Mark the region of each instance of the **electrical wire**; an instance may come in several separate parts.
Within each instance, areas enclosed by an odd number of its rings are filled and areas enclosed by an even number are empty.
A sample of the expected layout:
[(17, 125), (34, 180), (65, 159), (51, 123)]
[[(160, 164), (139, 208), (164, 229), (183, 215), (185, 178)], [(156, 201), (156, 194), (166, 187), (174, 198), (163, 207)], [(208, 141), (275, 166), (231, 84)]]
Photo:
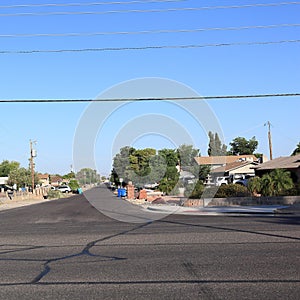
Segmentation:
[(299, 97), (300, 93), (277, 93), (275, 94), (262, 94), (240, 95), (230, 95), (208, 96), (202, 96), (180, 97), (156, 97), (134, 98), (117, 98), (83, 99), (0, 99), (0, 103), (55, 103), (76, 102), (128, 102), (151, 101), (180, 101), (203, 100), (210, 100), (233, 99), (239, 99), (260, 98), (264, 98), (287, 97)]
[(180, 2), (184, 2), (188, 0), (134, 0), (132, 1), (127, 1), (123, 2), (119, 1), (105, 2), (99, 2), (79, 3), (54, 3), (34, 4), (26, 4), (6, 5), (0, 5), (1, 10), (2, 9), (20, 8), (41, 7), (70, 7), (87, 6), (91, 6), (112, 5), (119, 5), (138, 4), (159, 3)]
[(50, 33), (16, 34), (0, 34), (0, 38), (16, 38), (23, 37), (21, 38), (28, 37), (71, 37), (88, 36), (111, 35), (130, 35), (149, 34), (186, 33), (191, 33), (211, 31), (235, 31), (253, 29), (270, 29), (284, 27), (299, 27), (300, 24), (276, 24), (274, 25), (261, 25), (253, 26), (231, 27), (221, 27), (209, 28), (187, 29), (170, 29), (154, 30), (132, 31), (107, 32), (93, 32), (71, 33)]
[(0, 14), (0, 17), (5, 17), (28, 16), (40, 16), (63, 15), (99, 15), (124, 13), (162, 13), (167, 12), (190, 11), (214, 10), (219, 9), (238, 9), (242, 8), (265, 7), (275, 7), (287, 5), (299, 5), (300, 2), (281, 2), (279, 3), (261, 3), (241, 5), (221, 6), (194, 7), (173, 8), (161, 9), (147, 9), (141, 10), (137, 9), (127, 10), (122, 10), (100, 11), (88, 11), (84, 12), (80, 11), (64, 12), (38, 12), (16, 13)]
[(263, 45), (269, 45), (289, 43), (299, 43), (300, 40), (281, 40), (279, 41), (272, 41), (250, 42), (223, 43), (205, 44), (178, 45), (161, 45), (153, 46), (131, 47), (118, 47), (96, 48), (70, 49), (34, 50), (4, 50), (0, 51), (0, 54), (26, 54), (47, 53), (54, 53), (77, 52), (97, 52), (120, 51), (124, 51), (143, 50), (166, 49), (181, 49), (198, 48), (213, 47), (236, 46), (240, 46)]

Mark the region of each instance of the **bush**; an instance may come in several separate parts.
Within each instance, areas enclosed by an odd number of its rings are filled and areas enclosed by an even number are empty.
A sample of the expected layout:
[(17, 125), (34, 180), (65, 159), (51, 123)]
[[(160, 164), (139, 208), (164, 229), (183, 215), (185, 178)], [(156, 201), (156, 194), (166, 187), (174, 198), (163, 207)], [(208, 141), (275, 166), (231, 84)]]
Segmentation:
[(219, 187), (214, 186), (205, 189), (205, 193), (203, 195), (204, 189), (205, 187), (201, 181), (198, 181), (193, 191), (186, 190), (185, 195), (187, 197), (191, 199), (199, 199), (203, 197), (206, 198), (214, 197), (215, 198), (219, 198), (240, 197), (246, 197), (251, 196), (251, 194), (245, 186), (237, 184), (233, 184), (223, 185)]
[(238, 184), (231, 184), (227, 185), (224, 185), (220, 186), (215, 196), (215, 198), (219, 198), (238, 197), (244, 197), (251, 196), (251, 194), (245, 186)]
[(204, 190), (204, 186), (202, 181), (198, 181), (195, 186), (193, 185), (187, 185), (186, 188), (185, 192), (185, 196), (191, 199), (197, 199), (201, 198), (201, 196)]
[(48, 199), (63, 198), (64, 196), (60, 191), (54, 190), (49, 190), (48, 193)]
[(286, 189), (282, 191), (277, 195), (282, 196), (300, 196), (300, 184), (295, 184), (297, 185), (293, 185), (295, 186), (289, 189)]
[[(166, 194), (167, 195), (171, 194), (172, 190), (173, 190), (177, 183), (177, 181), (175, 180), (168, 180), (167, 178), (163, 178), (160, 182), (159, 186), (159, 190)], [(176, 191), (175, 190), (175, 195), (176, 193), (177, 192), (178, 194), (178, 191)], [(174, 193), (174, 191), (172, 192)]]

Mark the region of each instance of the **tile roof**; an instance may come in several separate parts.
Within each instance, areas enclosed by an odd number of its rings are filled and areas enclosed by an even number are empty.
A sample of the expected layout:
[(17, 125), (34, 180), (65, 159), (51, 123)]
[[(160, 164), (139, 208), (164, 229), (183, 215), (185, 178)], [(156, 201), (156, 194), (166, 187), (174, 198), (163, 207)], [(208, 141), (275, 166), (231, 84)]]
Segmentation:
[(252, 161), (257, 161), (257, 158), (253, 155), (238, 155), (236, 156), (208, 156), (196, 157), (194, 158), (198, 164), (199, 165), (223, 165), (235, 162), (242, 161), (249, 161), (254, 162)]
[(235, 162), (229, 163), (222, 167), (219, 167), (213, 170), (213, 172), (217, 173), (220, 172), (226, 172), (240, 168), (246, 166), (250, 164), (255, 164), (254, 162), (248, 161), (237, 161)]
[(255, 167), (255, 169), (259, 170), (263, 170), (282, 169), (290, 169), (299, 168), (300, 166), (300, 154), (297, 155), (288, 157), (279, 157), (259, 165), (260, 166)]
[(55, 175), (51, 175), (50, 179), (51, 177), (51, 182), (58, 182), (62, 181), (62, 177)]

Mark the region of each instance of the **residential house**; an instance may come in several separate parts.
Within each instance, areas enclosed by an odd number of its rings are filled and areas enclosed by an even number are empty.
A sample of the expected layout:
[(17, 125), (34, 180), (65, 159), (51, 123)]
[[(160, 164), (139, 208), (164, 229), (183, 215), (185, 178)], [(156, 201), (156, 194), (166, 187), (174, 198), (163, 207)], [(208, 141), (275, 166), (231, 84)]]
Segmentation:
[[(195, 157), (196, 162), (200, 165), (207, 165), (211, 167), (211, 172), (206, 181), (206, 184), (210, 185), (211, 184), (215, 184), (217, 178), (228, 177), (225, 181), (230, 182), (234, 182), (245, 179), (248, 176), (254, 176), (255, 172), (253, 168), (259, 164), (262, 159), (258, 159), (255, 155), (239, 155), (235, 156), (213, 156), (199, 157)], [(264, 155), (263, 160), (267, 159)]]
[(0, 177), (0, 185), (2, 185), (7, 184), (8, 178), (9, 177)]
[(38, 177), (40, 184), (41, 182), (41, 186), (49, 186), (50, 184), (50, 175), (48, 174), (38, 174)]
[(270, 172), (275, 169), (284, 169), (291, 172), (291, 174), (292, 178), (295, 183), (300, 183), (300, 154), (298, 154), (298, 155), (286, 157), (279, 157), (261, 164), (255, 167), (255, 174), (260, 177), (265, 174)]
[(239, 155), (235, 156), (204, 156), (196, 157), (194, 158), (198, 165), (209, 165), (211, 168), (211, 170), (222, 167), (226, 166), (228, 164), (236, 162), (254, 162), (258, 161), (258, 158), (254, 155)]
[(55, 175), (50, 175), (50, 182), (52, 186), (56, 187), (62, 184), (63, 182), (63, 178), (61, 176)]
[(227, 164), (223, 167), (216, 168), (212, 171), (211, 176), (214, 177), (223, 176), (228, 177), (228, 182), (231, 183), (238, 183), (244, 180), (255, 176), (255, 172), (254, 168), (259, 164), (258, 162), (244, 161), (238, 161), (230, 163)]

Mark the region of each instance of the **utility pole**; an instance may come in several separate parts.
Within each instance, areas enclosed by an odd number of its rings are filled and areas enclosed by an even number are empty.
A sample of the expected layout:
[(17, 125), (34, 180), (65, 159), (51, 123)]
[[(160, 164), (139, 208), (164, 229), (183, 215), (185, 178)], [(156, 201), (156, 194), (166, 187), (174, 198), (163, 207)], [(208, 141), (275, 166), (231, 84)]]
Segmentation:
[(266, 126), (267, 124), (268, 128), (268, 138), (269, 146), (270, 160), (274, 159), (273, 158), (272, 149), (272, 145), (271, 130), (271, 123), (269, 121), (264, 125)]
[(36, 156), (36, 151), (33, 147), (33, 144), (36, 144), (36, 141), (34, 141), (30, 140), (30, 164), (31, 176), (32, 188), (32, 192), (33, 192), (35, 184), (34, 175), (34, 169), (35, 165), (34, 163), (34, 159)]

